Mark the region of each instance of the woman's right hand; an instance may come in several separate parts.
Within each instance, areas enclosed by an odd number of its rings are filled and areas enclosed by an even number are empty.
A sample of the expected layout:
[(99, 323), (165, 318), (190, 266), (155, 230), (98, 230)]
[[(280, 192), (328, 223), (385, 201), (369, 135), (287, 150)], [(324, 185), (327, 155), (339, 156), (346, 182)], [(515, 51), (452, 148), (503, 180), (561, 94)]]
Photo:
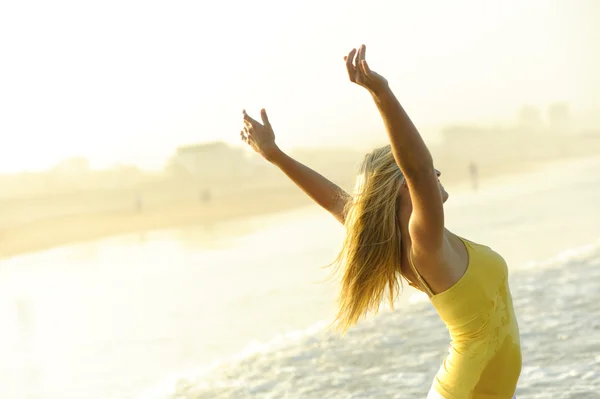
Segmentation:
[(242, 140), (247, 143), (250, 147), (264, 158), (269, 161), (280, 151), (275, 142), (275, 137), (273, 129), (270, 123), (265, 109), (261, 109), (261, 114), (262, 124), (251, 117), (243, 109), (243, 115), (244, 127), (240, 134)]
[(348, 74), (350, 81), (359, 85), (367, 89), (372, 94), (377, 94), (389, 89), (388, 81), (384, 77), (370, 69), (366, 60), (366, 45), (361, 45), (357, 53), (357, 49), (352, 49), (348, 55), (343, 58), (346, 64)]

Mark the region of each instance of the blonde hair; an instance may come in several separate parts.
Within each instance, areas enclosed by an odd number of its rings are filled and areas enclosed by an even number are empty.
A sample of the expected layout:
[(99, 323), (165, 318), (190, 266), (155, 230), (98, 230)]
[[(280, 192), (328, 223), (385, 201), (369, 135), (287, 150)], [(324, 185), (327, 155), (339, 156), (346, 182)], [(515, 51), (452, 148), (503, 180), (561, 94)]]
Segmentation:
[(405, 178), (397, 165), (389, 145), (374, 150), (366, 155), (360, 167), (353, 199), (347, 202), (345, 212), (346, 236), (341, 250), (334, 263), (336, 271), (341, 270), (341, 291), (339, 297), (339, 308), (335, 322), (337, 329), (344, 333), (369, 311), (376, 312), (386, 294), (393, 309), (393, 302), (400, 290), (401, 284), (401, 239), (398, 214), (400, 189)]

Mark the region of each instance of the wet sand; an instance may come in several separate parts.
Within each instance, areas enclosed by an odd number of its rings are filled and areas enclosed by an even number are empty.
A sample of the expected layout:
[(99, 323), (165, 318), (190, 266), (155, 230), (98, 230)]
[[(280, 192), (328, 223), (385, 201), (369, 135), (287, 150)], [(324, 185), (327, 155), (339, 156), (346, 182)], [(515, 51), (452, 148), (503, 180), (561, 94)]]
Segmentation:
[(243, 195), (232, 197), (220, 198), (208, 204), (202, 204), (197, 202), (158, 207), (136, 212), (132, 210), (101, 212), (60, 217), (32, 222), (12, 227), (6, 227), (0, 230), (0, 259), (84, 241), (90, 241), (111, 236), (190, 225), (209, 224), (237, 218), (266, 214), (311, 204), (311, 200), (292, 187), (275, 191), (271, 189), (268, 193)]

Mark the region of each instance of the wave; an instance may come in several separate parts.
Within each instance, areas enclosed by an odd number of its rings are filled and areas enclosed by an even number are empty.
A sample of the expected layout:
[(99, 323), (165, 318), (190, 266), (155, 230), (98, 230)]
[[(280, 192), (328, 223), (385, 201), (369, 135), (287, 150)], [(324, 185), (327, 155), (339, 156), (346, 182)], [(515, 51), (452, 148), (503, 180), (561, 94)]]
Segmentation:
[(325, 321), (319, 321), (303, 329), (293, 330), (275, 336), (267, 342), (261, 342), (257, 340), (250, 341), (241, 351), (227, 358), (214, 361), (207, 365), (190, 370), (180, 371), (168, 377), (160, 384), (151, 388), (139, 397), (145, 399), (158, 398), (166, 398), (173, 394), (173, 387), (183, 385), (188, 381), (192, 379), (196, 380), (204, 377), (226, 366), (242, 362), (253, 357), (259, 356), (276, 351), (282, 348), (291, 346), (312, 336), (323, 333), (326, 330), (329, 323)]
[[(343, 338), (328, 331), (328, 322), (320, 321), (305, 329), (281, 334), (266, 342), (251, 342), (238, 354), (200, 369), (178, 373), (142, 395), (143, 399), (264, 398), (314, 398), (425, 397), (432, 378), (446, 353), (449, 341), (448, 333), (425, 297), (416, 294), (409, 297), (409, 306), (402, 306), (393, 312), (385, 307), (379, 315), (367, 319), (348, 332)], [(527, 263), (526, 267), (511, 273), (512, 287), (521, 330), (525, 362), (517, 396), (535, 398), (541, 390), (553, 392), (558, 397), (569, 397), (569, 392), (600, 392), (600, 357), (592, 355), (600, 350), (600, 310), (596, 305), (600, 299), (600, 240), (591, 244), (564, 251), (544, 261)]]
[(550, 268), (573, 262), (577, 262), (586, 261), (587, 259), (600, 257), (600, 239), (599, 239), (592, 243), (568, 249), (560, 252), (556, 255), (547, 259), (540, 261), (531, 261), (524, 264), (523, 270), (533, 269)]

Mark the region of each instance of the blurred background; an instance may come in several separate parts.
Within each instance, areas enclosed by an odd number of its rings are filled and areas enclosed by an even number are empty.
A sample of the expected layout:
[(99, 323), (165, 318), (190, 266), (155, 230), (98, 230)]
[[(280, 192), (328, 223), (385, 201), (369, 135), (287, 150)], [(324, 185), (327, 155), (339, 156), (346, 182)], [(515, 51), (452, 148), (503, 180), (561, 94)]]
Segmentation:
[(340, 248), (344, 228), (239, 139), (243, 109), (257, 118), (260, 108), (267, 108), (280, 148), (351, 192), (361, 155), (387, 141), (380, 115), (365, 91), (348, 82), (342, 56), (365, 42), (371, 68), (386, 76), (430, 148), (450, 197), (446, 207), (447, 227), (454, 232), (498, 250), (510, 264), (512, 289), (522, 334), (524, 365), (517, 393), (518, 398), (600, 398), (600, 314), (598, 309), (600, 272), (600, 54), (600, 1), (588, 0), (473, 1), (307, 1), (293, 3), (258, 0), (249, 2), (205, 1), (4, 2), (0, 6), (0, 344), (0, 398), (423, 398), (448, 347), (448, 334), (423, 295), (406, 286), (396, 309), (367, 319), (342, 339), (326, 330), (335, 313), (337, 286), (327, 267)]

